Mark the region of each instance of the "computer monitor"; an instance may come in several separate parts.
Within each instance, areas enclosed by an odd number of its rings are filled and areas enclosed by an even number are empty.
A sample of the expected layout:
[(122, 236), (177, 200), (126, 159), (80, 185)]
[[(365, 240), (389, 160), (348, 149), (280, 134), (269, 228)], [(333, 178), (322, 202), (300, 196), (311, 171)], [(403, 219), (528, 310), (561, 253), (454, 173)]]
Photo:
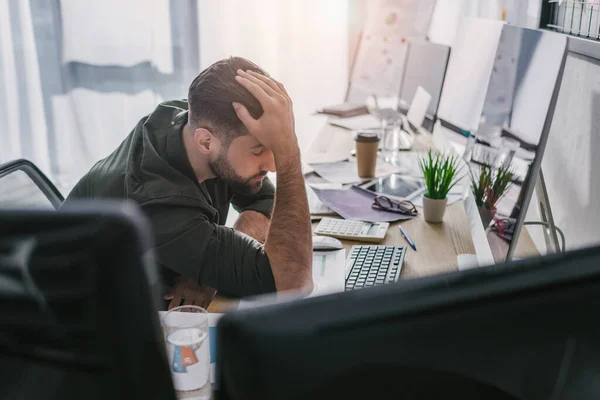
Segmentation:
[(391, 399), (583, 399), (600, 398), (600, 342), (598, 336), (600, 325), (593, 312), (600, 304), (600, 246), (499, 265), (404, 281), (371, 289), (348, 292), (227, 314), (218, 323), (217, 398), (230, 400), (251, 398), (272, 399), (362, 399), (366, 398)]
[(418, 87), (421, 86), (430, 94), (432, 98), (428, 108), (426, 116), (431, 119), (436, 116), (450, 52), (450, 47), (433, 43), (423, 40), (416, 39), (409, 42), (409, 48), (400, 95), (399, 108), (405, 112), (409, 109)]
[(90, 204), (70, 204), (67, 210), (0, 210), (0, 372), (0, 392), (9, 398), (36, 399), (176, 398), (173, 387), (157, 311), (161, 301), (158, 269), (151, 250), (153, 246), (149, 224), (133, 204), (99, 202)]
[(496, 213), (490, 225), (483, 217), (484, 227), (495, 263), (514, 257), (516, 248), (530, 201), (537, 182), (542, 160), (552, 121), (563, 72), (567, 46), (567, 38), (557, 33), (532, 30), (507, 25), (503, 28), (487, 90), (479, 125), (475, 133), (476, 143), (468, 152), (469, 167), (476, 177), (484, 164), (509, 166), (514, 174), (513, 184), (508, 191), (496, 204)]
[[(495, 214), (476, 204), (472, 191), (468, 189), (468, 197), (465, 203), (480, 265), (508, 260), (514, 255), (527, 210), (539, 175), (541, 163), (553, 116), (566, 55), (567, 40), (564, 35), (503, 25), (498, 36), (497, 25), (473, 20), (471, 34), (478, 32), (490, 43), (497, 41), (489, 64), (489, 48), (484, 55), (483, 67), (472, 59), (467, 62), (466, 54), (474, 54), (481, 44), (470, 37), (459, 50), (463, 62), (451, 61), (449, 71), (460, 69), (463, 76), (488, 76), (481, 92), (477, 92), (476, 104), (457, 98), (452, 105), (443, 106), (449, 101), (446, 93), (458, 84), (452, 80), (457, 78), (447, 76), (443, 97), (438, 116), (453, 125), (455, 146), (468, 164), (468, 172), (477, 179), (483, 165), (510, 167), (514, 173), (512, 185), (508, 191), (495, 205)], [(478, 118), (473, 120), (474, 110), (479, 112)], [(475, 139), (468, 140), (465, 136), (473, 135)], [(482, 229), (476, 226), (483, 223)]]
[(452, 48), (445, 78), (437, 115), (440, 120), (453, 124), (469, 131), (477, 128), (483, 107), (487, 88), (493, 66), (494, 60), (504, 23), (500, 21), (472, 18), (462, 18), (455, 42)]

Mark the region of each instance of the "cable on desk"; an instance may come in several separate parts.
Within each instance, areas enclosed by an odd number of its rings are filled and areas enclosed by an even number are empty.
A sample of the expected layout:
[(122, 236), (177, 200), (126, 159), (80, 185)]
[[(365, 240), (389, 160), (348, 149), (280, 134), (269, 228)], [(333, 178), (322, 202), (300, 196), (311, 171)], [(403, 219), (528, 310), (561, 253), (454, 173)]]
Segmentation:
[[(566, 250), (566, 243), (565, 236), (562, 230), (557, 226), (555, 226), (555, 228), (561, 236), (562, 248), (560, 249), (563, 254)], [(544, 226), (549, 229), (549, 224), (545, 222), (537, 221), (531, 221), (529, 222), (524, 222), (524, 225), (535, 225)]]

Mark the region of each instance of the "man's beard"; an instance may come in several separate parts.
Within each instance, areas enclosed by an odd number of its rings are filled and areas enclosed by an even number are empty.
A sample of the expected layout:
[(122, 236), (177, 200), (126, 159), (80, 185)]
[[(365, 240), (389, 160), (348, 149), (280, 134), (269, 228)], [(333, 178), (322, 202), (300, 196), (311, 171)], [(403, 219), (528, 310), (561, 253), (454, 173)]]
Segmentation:
[(262, 188), (262, 180), (258, 181), (255, 179), (261, 176), (265, 176), (267, 172), (262, 172), (249, 178), (245, 178), (237, 174), (231, 165), (225, 159), (221, 153), (214, 162), (209, 163), (209, 167), (215, 176), (225, 181), (234, 193), (249, 195), (257, 193)]

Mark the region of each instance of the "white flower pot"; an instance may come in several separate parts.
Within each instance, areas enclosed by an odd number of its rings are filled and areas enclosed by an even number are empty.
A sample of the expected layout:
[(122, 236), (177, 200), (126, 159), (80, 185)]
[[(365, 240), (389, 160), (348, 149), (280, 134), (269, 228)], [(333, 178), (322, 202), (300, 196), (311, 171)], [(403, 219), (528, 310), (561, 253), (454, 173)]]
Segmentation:
[(430, 199), (423, 195), (423, 212), (425, 221), (432, 223), (442, 223), (447, 204), (447, 198), (443, 199)]

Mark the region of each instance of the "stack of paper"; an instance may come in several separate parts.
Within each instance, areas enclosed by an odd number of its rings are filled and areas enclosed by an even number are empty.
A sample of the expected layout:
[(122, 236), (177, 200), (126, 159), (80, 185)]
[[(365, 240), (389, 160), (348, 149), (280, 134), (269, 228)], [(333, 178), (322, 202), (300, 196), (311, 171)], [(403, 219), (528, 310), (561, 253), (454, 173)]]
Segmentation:
[(310, 214), (313, 215), (318, 215), (335, 214), (335, 212), (322, 203), (311, 187), (328, 190), (335, 189), (341, 189), (343, 184), (329, 183), (312, 183), (310, 184), (306, 184), (306, 188), (308, 199)]
[[(317, 164), (312, 164), (314, 171), (323, 178), (328, 181), (333, 183), (346, 184), (356, 183), (372, 179), (372, 178), (365, 179), (358, 176), (358, 169), (355, 161), (340, 161), (342, 162)], [(389, 163), (378, 160), (375, 173), (375, 177), (380, 177), (400, 172), (400, 168)]]
[(381, 122), (376, 118), (372, 115), (368, 114), (359, 116), (347, 118), (331, 119), (328, 121), (330, 125), (338, 126), (339, 127), (350, 130), (356, 130), (376, 128), (381, 128)]
[(375, 194), (359, 187), (353, 186), (349, 189), (343, 190), (326, 190), (314, 189), (317, 195), (323, 203), (346, 219), (370, 222), (390, 222), (414, 218), (411, 216), (372, 208), (374, 200)]

